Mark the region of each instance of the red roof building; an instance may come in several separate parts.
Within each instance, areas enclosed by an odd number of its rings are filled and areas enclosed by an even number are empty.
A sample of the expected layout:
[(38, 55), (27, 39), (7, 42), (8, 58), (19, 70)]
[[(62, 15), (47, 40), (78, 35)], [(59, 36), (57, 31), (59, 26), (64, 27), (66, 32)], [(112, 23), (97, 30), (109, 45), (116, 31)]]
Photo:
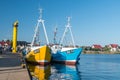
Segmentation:
[(91, 47), (97, 49), (102, 49), (102, 46), (97, 44), (95, 44)]
[(109, 47), (111, 48), (110, 51), (117, 51), (118, 49), (118, 44), (110, 44)]
[(1, 46), (4, 46), (5, 42), (3, 41), (0, 42)]
[(111, 48), (117, 48), (118, 46), (118, 44), (110, 44)]
[(12, 43), (10, 41), (6, 41), (6, 43), (3, 39), (1, 42), (0, 40), (0, 44), (1, 46), (10, 45)]

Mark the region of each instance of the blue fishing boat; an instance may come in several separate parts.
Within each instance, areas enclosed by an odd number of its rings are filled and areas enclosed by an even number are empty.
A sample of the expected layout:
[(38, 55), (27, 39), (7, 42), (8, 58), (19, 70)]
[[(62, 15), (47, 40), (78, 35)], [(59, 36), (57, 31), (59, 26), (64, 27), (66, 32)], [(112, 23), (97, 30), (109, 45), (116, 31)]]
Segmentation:
[(52, 53), (52, 61), (55, 62), (61, 63), (69, 65), (75, 65), (79, 59), (80, 55), (82, 51), (82, 48), (62, 48), (62, 49), (57, 51), (56, 53)]
[[(62, 63), (68, 65), (75, 65), (79, 59), (80, 55), (82, 51), (82, 48), (80, 48), (76, 47), (74, 41), (71, 29), (70, 22), (70, 17), (68, 17), (68, 23), (65, 29), (64, 33), (60, 42), (60, 44), (53, 44), (51, 48), (52, 52), (52, 62)], [(70, 31), (72, 40), (72, 45), (67, 46), (63, 46), (63, 43), (62, 45), (66, 32), (67, 34), (68, 30)]]

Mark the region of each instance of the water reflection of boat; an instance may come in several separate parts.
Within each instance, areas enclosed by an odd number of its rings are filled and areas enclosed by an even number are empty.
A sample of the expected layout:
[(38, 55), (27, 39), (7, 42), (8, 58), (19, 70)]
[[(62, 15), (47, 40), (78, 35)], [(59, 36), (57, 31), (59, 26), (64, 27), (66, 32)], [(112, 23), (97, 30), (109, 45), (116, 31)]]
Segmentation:
[(81, 80), (80, 77), (76, 68), (76, 66), (64, 65), (60, 64), (56, 64), (52, 66), (50, 79), (53, 79), (54, 77), (54, 80), (63, 80), (61, 79), (66, 80)]
[(28, 64), (28, 68), (30, 72), (31, 77), (32, 75), (32, 80), (48, 80), (49, 77), (51, 73), (51, 66), (50, 65), (44, 66), (34, 65)]

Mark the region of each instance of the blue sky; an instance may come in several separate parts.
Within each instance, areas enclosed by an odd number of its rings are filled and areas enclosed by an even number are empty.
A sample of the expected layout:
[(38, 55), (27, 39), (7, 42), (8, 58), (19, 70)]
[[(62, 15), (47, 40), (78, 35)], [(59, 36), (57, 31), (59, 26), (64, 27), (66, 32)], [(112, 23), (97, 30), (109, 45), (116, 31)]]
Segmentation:
[(57, 35), (58, 39), (61, 37), (64, 30), (65, 26), (67, 23), (67, 17), (70, 16), (72, 17), (71, 22), (72, 29), (75, 41), (76, 44), (79, 45), (85, 46), (95, 44), (99, 44), (104, 45), (108, 44), (115, 43), (120, 45), (120, 35), (119, 37), (120, 31), (120, 0), (0, 0), (0, 36), (0, 40), (5, 39), (12, 39), (12, 26), (13, 22), (17, 20), (19, 21), (18, 34), (18, 40), (29, 41), (29, 42), (33, 40), (32, 39), (34, 33), (34, 29), (37, 23), (37, 22), (39, 15), (39, 8), (43, 8), (43, 19), (45, 20), (45, 24), (48, 35), (49, 41), (52, 42), (53, 40), (53, 32), (56, 25), (57, 25), (58, 29), (58, 33)]

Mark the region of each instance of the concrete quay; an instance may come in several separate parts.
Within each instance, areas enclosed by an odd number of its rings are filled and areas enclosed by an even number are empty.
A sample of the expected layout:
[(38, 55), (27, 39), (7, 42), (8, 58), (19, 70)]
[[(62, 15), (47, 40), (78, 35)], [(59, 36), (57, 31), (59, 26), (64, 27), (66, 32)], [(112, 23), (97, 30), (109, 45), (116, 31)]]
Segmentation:
[(14, 54), (9, 52), (5, 52), (7, 53), (0, 54), (0, 80), (30, 80), (30, 78), (28, 73), (27, 68), (22, 68), (21, 63), (21, 58), (19, 54), (18, 53)]

